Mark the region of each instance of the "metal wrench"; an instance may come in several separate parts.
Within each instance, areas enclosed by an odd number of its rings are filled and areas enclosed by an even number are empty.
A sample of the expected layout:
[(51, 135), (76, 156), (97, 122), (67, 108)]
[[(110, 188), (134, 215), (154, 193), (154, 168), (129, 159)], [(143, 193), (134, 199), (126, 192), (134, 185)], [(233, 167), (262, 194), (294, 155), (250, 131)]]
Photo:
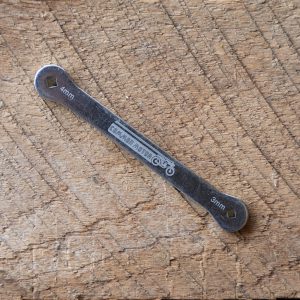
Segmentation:
[(224, 230), (231, 232), (239, 231), (246, 224), (248, 217), (248, 212), (244, 203), (240, 200), (232, 196), (222, 193), (171, 156), (102, 105), (78, 87), (72, 80), (63, 68), (56, 65), (46, 65), (36, 72), (34, 83), (35, 87), (41, 97), (64, 105), (71, 109), (72, 111), (103, 132), (115, 142), (124, 148), (170, 183), (179, 191), (203, 206), (213, 217)]

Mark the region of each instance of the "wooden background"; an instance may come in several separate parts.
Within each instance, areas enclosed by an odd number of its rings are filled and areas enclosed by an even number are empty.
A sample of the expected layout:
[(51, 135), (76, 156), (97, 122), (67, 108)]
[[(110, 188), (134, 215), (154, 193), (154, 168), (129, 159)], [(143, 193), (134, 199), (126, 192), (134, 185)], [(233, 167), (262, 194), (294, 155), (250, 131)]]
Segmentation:
[[(0, 285), (0, 299), (93, 299), (116, 298), (144, 299), (163, 298), (255, 298), (300, 297), (299, 260), (299, 174), (300, 4), (299, 0), (266, 0), (248, 1), (221, 0), (59, 1), (14, 1), (0, 0)], [(44, 102), (33, 88), (33, 78), (39, 67), (53, 62), (64, 67), (81, 87), (200, 175), (225, 192), (242, 198), (248, 206), (251, 216), (245, 229), (235, 235), (224, 232), (203, 209), (193, 207), (173, 188), (102, 135), (62, 106)]]

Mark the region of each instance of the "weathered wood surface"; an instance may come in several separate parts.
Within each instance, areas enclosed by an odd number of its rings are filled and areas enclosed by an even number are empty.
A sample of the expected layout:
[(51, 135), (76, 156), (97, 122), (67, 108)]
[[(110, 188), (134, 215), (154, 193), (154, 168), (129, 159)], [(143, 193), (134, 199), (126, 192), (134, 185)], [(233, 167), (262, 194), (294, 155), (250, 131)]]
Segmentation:
[[(300, 7), (299, 0), (237, 1), (230, 0), (116, 1), (0, 1), (0, 200), (0, 299), (20, 299), (185, 298), (255, 298), (300, 297), (299, 262), (299, 171)], [(221, 230), (204, 210), (193, 208), (177, 191), (66, 109), (53, 103), (45, 103), (36, 93), (33, 86), (34, 74), (40, 66), (54, 62), (64, 67), (80, 86), (203, 177), (225, 192), (241, 197), (248, 205), (251, 217), (246, 228), (237, 234), (229, 234)]]

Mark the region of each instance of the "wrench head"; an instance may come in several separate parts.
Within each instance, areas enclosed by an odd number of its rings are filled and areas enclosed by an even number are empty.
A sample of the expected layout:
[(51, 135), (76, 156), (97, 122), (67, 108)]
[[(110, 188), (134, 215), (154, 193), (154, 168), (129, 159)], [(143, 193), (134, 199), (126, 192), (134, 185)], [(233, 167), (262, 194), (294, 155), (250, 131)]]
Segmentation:
[(58, 103), (63, 104), (69, 99), (66, 97), (66, 93), (63, 93), (64, 86), (74, 86), (73, 82), (64, 69), (56, 65), (52, 64), (50, 65), (46, 65), (37, 71), (35, 77), (34, 81), (34, 85), (36, 89), (40, 96), (46, 100), (54, 101)]
[(222, 228), (229, 232), (235, 232), (243, 228), (247, 222), (248, 218), (248, 210), (244, 202), (237, 198), (220, 192), (219, 199), (223, 200), (221, 202), (226, 204), (226, 208), (222, 211), (217, 206), (210, 207), (210, 212), (213, 217), (219, 224)]

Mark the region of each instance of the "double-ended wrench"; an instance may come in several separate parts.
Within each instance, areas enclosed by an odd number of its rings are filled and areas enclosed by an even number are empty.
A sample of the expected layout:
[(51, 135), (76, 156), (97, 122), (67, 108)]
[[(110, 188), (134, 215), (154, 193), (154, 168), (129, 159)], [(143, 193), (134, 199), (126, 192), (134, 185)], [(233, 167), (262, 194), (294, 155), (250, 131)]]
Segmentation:
[(179, 191), (203, 206), (213, 217), (223, 229), (229, 232), (234, 232), (239, 230), (246, 224), (248, 217), (248, 212), (244, 203), (240, 200), (232, 196), (223, 193), (219, 191), (210, 184), (186, 167), (125, 122), (86, 93), (77, 86), (63, 68), (56, 65), (46, 65), (37, 71), (34, 82), (35, 87), (41, 97), (64, 105), (71, 109), (74, 113), (84, 119), (96, 128), (102, 131), (116, 143), (124, 148), (170, 183)]

